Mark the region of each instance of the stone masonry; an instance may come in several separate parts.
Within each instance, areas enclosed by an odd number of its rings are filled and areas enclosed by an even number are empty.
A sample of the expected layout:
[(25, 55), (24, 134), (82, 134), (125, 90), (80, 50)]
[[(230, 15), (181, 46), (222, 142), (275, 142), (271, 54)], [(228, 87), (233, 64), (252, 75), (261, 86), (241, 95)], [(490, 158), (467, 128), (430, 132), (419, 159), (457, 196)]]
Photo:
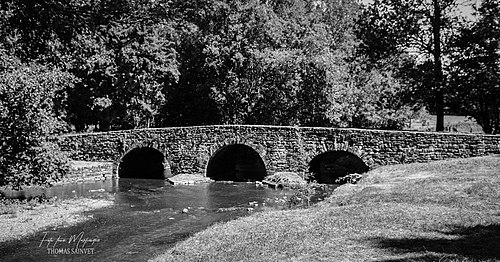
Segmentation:
[(149, 147), (159, 150), (164, 155), (173, 175), (184, 173), (198, 173), (205, 174), (207, 165), (211, 157), (224, 146), (235, 144), (244, 144), (254, 149), (264, 161), (268, 175), (281, 171), (302, 172), (307, 171), (309, 162), (316, 156), (327, 151), (346, 151), (356, 154), (371, 168), (381, 165), (430, 161), (453, 158), (462, 158), (495, 154), (500, 154), (500, 136), (471, 134), (373, 130), (328, 128), (271, 126), (216, 125), (208, 126), (181, 127), (131, 130), (84, 134), (70, 134), (59, 137), (58, 141), (61, 148), (69, 153), (71, 159), (81, 161), (111, 161), (117, 164), (126, 153), (137, 147)]

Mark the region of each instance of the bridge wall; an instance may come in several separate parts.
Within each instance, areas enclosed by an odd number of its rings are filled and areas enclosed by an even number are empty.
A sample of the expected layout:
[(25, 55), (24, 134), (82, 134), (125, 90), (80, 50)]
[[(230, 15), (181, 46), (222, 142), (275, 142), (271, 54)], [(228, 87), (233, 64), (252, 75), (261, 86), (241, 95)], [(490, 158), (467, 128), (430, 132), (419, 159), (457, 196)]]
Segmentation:
[(343, 150), (356, 154), (370, 167), (389, 164), (421, 162), (451, 158), (460, 158), (496, 154), (500, 154), (500, 136), (464, 134), (396, 131), (324, 128), (266, 126), (210, 126), (144, 129), (85, 134), (64, 135), (59, 138), (59, 143), (62, 149), (68, 152), (73, 160), (98, 161), (113, 161), (119, 164), (120, 158), (135, 147), (153, 147), (164, 154), (174, 175), (181, 173), (205, 173), (208, 162), (213, 155), (224, 146), (234, 144), (242, 144), (252, 147), (261, 157), (265, 163), (268, 174), (280, 171), (290, 171), (301, 172), (307, 170), (309, 161), (317, 155), (332, 150)]

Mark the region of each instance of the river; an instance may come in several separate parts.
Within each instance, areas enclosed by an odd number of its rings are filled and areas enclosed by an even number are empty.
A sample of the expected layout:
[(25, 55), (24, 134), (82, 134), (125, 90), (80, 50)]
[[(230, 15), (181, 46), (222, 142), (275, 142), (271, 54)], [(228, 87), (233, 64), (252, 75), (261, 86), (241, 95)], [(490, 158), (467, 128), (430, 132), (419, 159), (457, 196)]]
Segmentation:
[[(215, 223), (226, 221), (260, 211), (265, 208), (279, 208), (282, 202), (294, 192), (290, 190), (277, 190), (253, 183), (214, 183), (191, 185), (172, 185), (163, 180), (118, 179), (120, 180), (95, 181), (58, 185), (42, 191), (49, 197), (56, 196), (61, 199), (74, 198), (96, 198), (113, 199), (114, 203), (111, 207), (85, 212), (92, 217), (89, 221), (68, 227), (43, 230), (33, 236), (19, 240), (0, 243), (0, 261), (144, 261), (166, 251), (176, 243), (202, 230)], [(47, 250), (47, 239), (68, 238), (73, 236), (82, 236), (90, 241), (82, 248), (92, 248), (93, 254), (66, 254), (76, 250)], [(334, 187), (320, 194), (319, 199), (330, 193)], [(91, 252), (83, 249), (76, 252)], [(55, 251), (60, 254), (48, 254)]]

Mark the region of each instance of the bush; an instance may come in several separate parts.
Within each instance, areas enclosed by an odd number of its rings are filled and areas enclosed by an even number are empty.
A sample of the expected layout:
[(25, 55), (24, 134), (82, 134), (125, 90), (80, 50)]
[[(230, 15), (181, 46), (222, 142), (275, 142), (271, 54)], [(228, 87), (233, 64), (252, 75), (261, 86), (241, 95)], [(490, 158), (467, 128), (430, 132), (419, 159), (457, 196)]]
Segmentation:
[(309, 207), (311, 204), (312, 197), (318, 194), (317, 188), (320, 186), (318, 184), (314, 182), (309, 182), (311, 183), (306, 183), (294, 188), (294, 194), (288, 198), (286, 204), (288, 208), (300, 208)]
[(363, 175), (355, 173), (351, 174), (349, 174), (345, 176), (337, 178), (335, 181), (336, 184), (344, 184), (348, 183), (353, 184), (357, 183), (363, 176)]
[(282, 187), (291, 188), (298, 188), (305, 184), (306, 184), (306, 180), (297, 174), (293, 172), (277, 172), (274, 174), (266, 177), (263, 181), (263, 182), (274, 186), (277, 188), (284, 188)]
[(0, 186), (9, 186), (17, 190), (23, 186), (34, 185), (48, 186), (53, 182), (60, 180), (66, 173), (68, 169), (68, 162), (66, 157), (59, 149), (56, 143), (52, 142), (50, 138), (61, 132), (64, 127), (63, 123), (60, 119), (63, 112), (56, 110), (55, 102), (64, 103), (63, 91), (76, 80), (69, 74), (56, 69), (44, 67), (36, 64), (25, 65), (20, 64), (0, 71)]

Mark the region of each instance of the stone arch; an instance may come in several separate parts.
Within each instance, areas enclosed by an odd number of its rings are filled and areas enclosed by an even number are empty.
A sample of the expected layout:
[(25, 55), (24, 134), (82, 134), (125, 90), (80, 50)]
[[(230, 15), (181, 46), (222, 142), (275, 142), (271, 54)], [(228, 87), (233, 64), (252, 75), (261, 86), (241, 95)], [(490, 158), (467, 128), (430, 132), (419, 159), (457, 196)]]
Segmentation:
[(164, 154), (155, 148), (146, 146), (138, 146), (130, 150), (122, 156), (118, 162), (118, 177), (123, 178), (157, 179), (164, 179), (170, 175), (170, 169)]
[(243, 144), (232, 144), (224, 146), (215, 152), (209, 160), (206, 169), (206, 176), (218, 181), (235, 181), (239, 182), (254, 181), (262, 181), (267, 174), (266, 167), (263, 160), (257, 151), (251, 147)]
[(360, 157), (350, 152), (341, 150), (337, 150), (335, 151), (328, 151), (315, 156), (309, 163), (309, 172), (313, 174), (313, 179), (324, 184), (333, 184), (338, 177), (346, 176), (346, 175), (354, 173), (362, 173), (367, 172), (369, 168)]

